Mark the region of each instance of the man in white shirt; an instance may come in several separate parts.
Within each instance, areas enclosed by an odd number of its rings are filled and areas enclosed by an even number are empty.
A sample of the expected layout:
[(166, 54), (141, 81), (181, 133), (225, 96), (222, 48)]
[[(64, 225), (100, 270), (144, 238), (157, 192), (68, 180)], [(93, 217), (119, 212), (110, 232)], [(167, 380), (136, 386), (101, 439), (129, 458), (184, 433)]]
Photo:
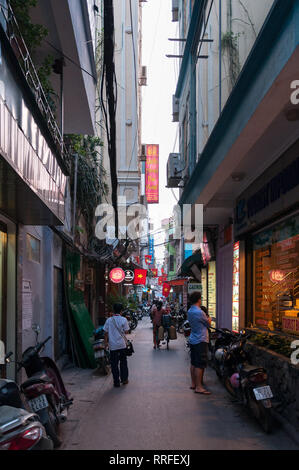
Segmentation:
[(121, 312), (123, 308), (121, 304), (114, 304), (113, 308), (114, 312), (113, 316), (107, 319), (103, 328), (105, 333), (105, 347), (109, 344), (111, 368), (114, 382), (114, 387), (120, 387), (120, 381), (125, 386), (128, 382), (128, 371), (126, 351), (126, 347), (125, 334), (129, 334), (129, 325), (127, 319), (121, 316)]

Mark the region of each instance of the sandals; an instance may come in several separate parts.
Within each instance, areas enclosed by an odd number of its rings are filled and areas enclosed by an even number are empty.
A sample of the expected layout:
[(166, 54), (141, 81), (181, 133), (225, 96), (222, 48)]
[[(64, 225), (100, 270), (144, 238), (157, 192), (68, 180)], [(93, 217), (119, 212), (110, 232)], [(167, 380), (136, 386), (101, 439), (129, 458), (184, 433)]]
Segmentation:
[(211, 392), (207, 390), (205, 390), (201, 392), (195, 391), (193, 392), (197, 394), (207, 395), (211, 395)]

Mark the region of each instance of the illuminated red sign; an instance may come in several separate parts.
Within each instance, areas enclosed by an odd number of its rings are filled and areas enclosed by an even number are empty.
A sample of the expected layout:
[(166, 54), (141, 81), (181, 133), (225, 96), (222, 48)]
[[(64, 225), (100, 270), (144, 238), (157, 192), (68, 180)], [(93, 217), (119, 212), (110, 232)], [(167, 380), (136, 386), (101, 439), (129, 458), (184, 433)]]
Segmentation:
[(125, 278), (125, 273), (122, 268), (115, 268), (111, 270), (109, 274), (110, 281), (117, 284), (123, 282), (123, 281)]
[(159, 145), (146, 145), (146, 158), (145, 181), (145, 189), (147, 201), (150, 204), (159, 203)]
[(284, 275), (283, 271), (277, 270), (273, 270), (269, 272), (270, 280), (273, 282), (280, 282), (284, 280)]

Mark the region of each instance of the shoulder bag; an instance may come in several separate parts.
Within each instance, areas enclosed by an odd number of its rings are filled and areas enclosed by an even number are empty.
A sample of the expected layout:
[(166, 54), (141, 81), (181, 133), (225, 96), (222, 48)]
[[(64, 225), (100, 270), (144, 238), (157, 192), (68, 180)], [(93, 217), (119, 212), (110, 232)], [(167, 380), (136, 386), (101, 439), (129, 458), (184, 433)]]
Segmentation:
[(126, 337), (121, 331), (117, 325), (113, 316), (112, 320), (114, 325), (118, 331), (125, 341), (126, 345), (126, 355), (131, 357), (134, 352), (134, 350), (132, 342), (126, 338)]

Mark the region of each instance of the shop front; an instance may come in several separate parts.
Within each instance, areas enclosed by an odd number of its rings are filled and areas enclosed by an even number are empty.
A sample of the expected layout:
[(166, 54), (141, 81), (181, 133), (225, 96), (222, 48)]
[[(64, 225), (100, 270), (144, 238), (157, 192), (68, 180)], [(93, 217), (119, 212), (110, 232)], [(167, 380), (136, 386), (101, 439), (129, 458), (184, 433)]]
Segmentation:
[(299, 147), (298, 142), (264, 172), (262, 176), (247, 189), (237, 201), (235, 217), (235, 247), (245, 246), (244, 265), (239, 271), (239, 289), (244, 289), (245, 294), (243, 299), (239, 296), (234, 308), (244, 312), (244, 326), (250, 326), (260, 329), (294, 335), (299, 335), (299, 157)]
[(262, 231), (252, 236), (253, 270), (253, 323), (259, 327), (299, 334), (299, 212)]

